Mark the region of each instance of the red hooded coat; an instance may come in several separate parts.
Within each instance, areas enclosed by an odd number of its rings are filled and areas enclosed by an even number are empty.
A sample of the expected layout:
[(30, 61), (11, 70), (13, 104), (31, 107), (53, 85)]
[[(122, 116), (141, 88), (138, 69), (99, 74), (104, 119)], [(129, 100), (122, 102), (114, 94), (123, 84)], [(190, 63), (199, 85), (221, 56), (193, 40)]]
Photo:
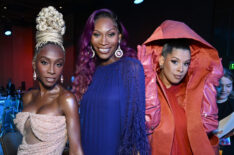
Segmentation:
[(167, 96), (165, 89), (159, 79), (157, 73), (159, 70), (159, 57), (162, 51), (163, 42), (168, 39), (186, 39), (190, 40), (191, 60), (188, 72), (183, 82), (182, 88), (177, 92), (175, 94), (179, 103), (183, 105), (187, 121), (187, 132), (190, 145), (194, 155), (211, 155), (216, 153), (211, 145), (217, 145), (218, 141), (214, 136), (208, 137), (212, 131), (218, 127), (216, 99), (216, 94), (215, 85), (218, 85), (218, 81), (222, 74), (222, 66), (216, 49), (203, 39), (185, 24), (177, 21), (167, 20), (160, 25), (148, 39), (144, 43), (146, 46), (146, 55), (151, 56), (153, 62), (145, 61), (142, 57), (142, 51), (139, 51), (138, 56), (142, 63), (145, 70), (146, 80), (146, 123), (148, 128), (148, 132), (151, 133), (150, 140), (153, 155), (170, 155), (171, 153), (175, 127), (174, 123), (174, 118), (170, 103)]

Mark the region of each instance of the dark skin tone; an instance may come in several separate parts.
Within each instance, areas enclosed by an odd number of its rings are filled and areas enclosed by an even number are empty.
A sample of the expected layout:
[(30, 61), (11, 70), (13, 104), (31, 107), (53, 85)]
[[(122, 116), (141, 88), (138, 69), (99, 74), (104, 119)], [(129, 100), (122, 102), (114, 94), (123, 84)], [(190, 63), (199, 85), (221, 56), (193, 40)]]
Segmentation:
[[(33, 90), (27, 93), (23, 97), (23, 112), (28, 112), (38, 114), (42, 114), (56, 116), (65, 116), (66, 120), (67, 130), (69, 142), (69, 155), (83, 155), (83, 151), (81, 146), (80, 125), (78, 111), (78, 105), (75, 96), (71, 93), (63, 88), (58, 82), (62, 73), (65, 56), (62, 50), (59, 46), (55, 45), (50, 45), (50, 44), (43, 47), (38, 54), (36, 59), (33, 63), (33, 67), (37, 74), (38, 79), (39, 83), (39, 90)], [(28, 130), (26, 127), (26, 138), (27, 142), (33, 144), (41, 141), (35, 137), (30, 128)], [(27, 125), (27, 121), (26, 123), (25, 127)]]

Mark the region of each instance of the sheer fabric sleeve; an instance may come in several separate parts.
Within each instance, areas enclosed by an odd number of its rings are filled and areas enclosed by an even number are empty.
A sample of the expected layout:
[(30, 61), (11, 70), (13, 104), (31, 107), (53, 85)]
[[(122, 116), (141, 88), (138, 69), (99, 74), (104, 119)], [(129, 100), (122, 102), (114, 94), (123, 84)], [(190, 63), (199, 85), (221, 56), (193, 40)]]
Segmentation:
[(141, 64), (138, 60), (130, 58), (129, 58), (125, 60), (127, 61), (123, 61), (122, 66), (123, 71), (122, 74), (124, 84), (126, 91), (126, 107), (124, 113), (125, 118), (124, 119), (124, 127), (122, 131), (122, 137), (121, 141), (120, 154), (135, 154), (139, 153), (142, 155), (149, 154), (149, 147), (147, 138), (146, 134), (145, 121), (145, 84), (144, 73), (143, 68)]

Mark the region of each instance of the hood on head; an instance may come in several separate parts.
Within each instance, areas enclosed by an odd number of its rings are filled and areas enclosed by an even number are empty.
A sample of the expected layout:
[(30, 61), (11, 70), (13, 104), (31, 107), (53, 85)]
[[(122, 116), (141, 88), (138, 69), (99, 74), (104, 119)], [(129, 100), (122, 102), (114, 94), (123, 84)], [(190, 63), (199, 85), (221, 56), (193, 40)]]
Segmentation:
[(219, 56), (218, 55), (218, 51), (194, 31), (184, 23), (182, 22), (170, 20), (166, 20), (158, 27), (156, 29), (153, 33), (143, 44), (146, 45), (146, 51), (148, 54), (152, 54), (153, 60), (153, 66), (155, 70), (155, 71), (159, 69), (158, 60), (159, 62), (159, 57), (161, 54), (163, 45), (167, 40), (174, 39), (188, 39), (189, 41), (191, 53), (191, 62), (187, 76), (194, 75), (195, 71), (197, 76), (201, 78), (194, 78), (198, 80), (203, 77), (213, 70), (214, 66), (219, 67), (221, 72), (222, 71), (222, 67)]
[(149, 44), (153, 42), (158, 40), (173, 39), (182, 39), (182, 38), (186, 39), (190, 39), (198, 42), (202, 44), (203, 44), (208, 47), (213, 48), (211, 45), (202, 38), (195, 32), (189, 27), (184, 23), (182, 22), (170, 20), (167, 20), (163, 22), (153, 33), (144, 43), (145, 44)]

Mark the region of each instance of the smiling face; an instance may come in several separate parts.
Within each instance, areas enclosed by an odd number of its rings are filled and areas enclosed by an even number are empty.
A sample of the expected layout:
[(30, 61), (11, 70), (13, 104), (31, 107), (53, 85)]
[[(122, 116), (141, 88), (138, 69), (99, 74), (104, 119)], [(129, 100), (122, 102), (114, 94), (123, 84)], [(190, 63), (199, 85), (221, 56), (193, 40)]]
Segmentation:
[(233, 87), (233, 82), (228, 78), (224, 76), (220, 79), (220, 83), (218, 87), (217, 88), (217, 93), (218, 91), (217, 98), (219, 100), (225, 100), (229, 98), (227, 97), (231, 94)]
[(190, 51), (186, 49), (174, 48), (173, 48), (171, 53), (167, 53), (166, 57), (161, 56), (159, 62), (161, 67), (160, 78), (164, 84), (167, 88), (171, 87), (172, 84), (179, 84), (182, 80), (186, 74), (188, 70), (190, 62)]
[(100, 17), (95, 21), (94, 30), (91, 39), (91, 43), (94, 50), (97, 55), (102, 61), (102, 65), (105, 65), (110, 64), (118, 60), (115, 56), (114, 54), (118, 46), (119, 42), (121, 38), (121, 35), (118, 30), (117, 27), (111, 18), (107, 17)]
[(60, 47), (56, 45), (48, 44), (43, 47), (38, 54), (35, 62), (33, 62), (33, 66), (35, 70), (40, 81), (44, 86), (48, 87), (52, 87), (56, 84), (62, 73), (65, 59), (64, 53)]

